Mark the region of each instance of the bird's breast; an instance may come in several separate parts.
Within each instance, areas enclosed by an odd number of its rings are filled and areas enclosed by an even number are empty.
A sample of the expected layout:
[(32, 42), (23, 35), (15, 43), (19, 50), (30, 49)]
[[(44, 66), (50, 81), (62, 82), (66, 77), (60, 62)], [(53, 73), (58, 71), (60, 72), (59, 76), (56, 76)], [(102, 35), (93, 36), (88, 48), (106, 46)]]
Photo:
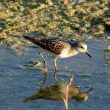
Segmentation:
[(60, 54), (59, 57), (61, 58), (65, 58), (74, 56), (78, 54), (79, 53), (75, 50), (69, 49), (63, 49)]

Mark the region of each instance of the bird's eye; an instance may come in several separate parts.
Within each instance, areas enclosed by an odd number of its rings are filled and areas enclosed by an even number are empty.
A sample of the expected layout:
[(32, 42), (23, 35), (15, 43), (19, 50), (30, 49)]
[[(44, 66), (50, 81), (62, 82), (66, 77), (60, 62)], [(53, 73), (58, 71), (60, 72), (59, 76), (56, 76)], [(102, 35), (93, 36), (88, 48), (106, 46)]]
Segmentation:
[(84, 47), (80, 46), (80, 48), (84, 49)]

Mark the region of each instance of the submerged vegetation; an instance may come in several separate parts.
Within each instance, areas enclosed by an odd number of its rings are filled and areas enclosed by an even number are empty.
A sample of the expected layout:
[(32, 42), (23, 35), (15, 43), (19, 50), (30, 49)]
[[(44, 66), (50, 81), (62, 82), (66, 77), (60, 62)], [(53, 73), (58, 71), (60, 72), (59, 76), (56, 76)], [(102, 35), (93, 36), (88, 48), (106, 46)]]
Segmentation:
[(22, 39), (22, 35), (25, 34), (29, 34), (37, 36), (54, 37), (62, 37), (66, 39), (71, 39), (75, 40), (84, 39), (89, 39), (93, 37), (101, 37), (105, 39), (106, 39), (110, 38), (108, 33), (106, 32), (110, 31), (110, 1), (108, 0), (36, 0), (32, 1), (22, 0), (9, 0), (11, 1), (5, 0), (1, 0), (0, 3), (0, 43), (1, 45), (5, 44), (9, 44), (13, 49), (22, 47), (25, 43), (24, 39), (23, 41)]

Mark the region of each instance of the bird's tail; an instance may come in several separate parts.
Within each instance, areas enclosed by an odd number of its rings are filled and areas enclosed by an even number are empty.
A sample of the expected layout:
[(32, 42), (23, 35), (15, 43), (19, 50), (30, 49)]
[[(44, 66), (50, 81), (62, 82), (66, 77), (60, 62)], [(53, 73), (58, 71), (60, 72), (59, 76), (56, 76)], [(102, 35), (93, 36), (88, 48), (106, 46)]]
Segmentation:
[(40, 40), (40, 38), (34, 38), (27, 36), (23, 36), (24, 38), (35, 44), (38, 44)]

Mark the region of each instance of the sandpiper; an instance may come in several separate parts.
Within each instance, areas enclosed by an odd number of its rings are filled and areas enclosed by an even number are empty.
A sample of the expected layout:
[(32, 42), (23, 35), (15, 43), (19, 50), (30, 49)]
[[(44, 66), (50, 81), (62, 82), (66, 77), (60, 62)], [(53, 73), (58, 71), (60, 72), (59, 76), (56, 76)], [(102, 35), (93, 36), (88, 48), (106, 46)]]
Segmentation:
[(79, 41), (75, 42), (71, 41), (65, 41), (58, 38), (43, 39), (39, 38), (33, 38), (26, 36), (22, 36), (25, 38), (38, 46), (47, 51), (50, 53), (55, 56), (54, 63), (54, 69), (56, 72), (57, 68), (56, 62), (58, 58), (65, 58), (74, 56), (78, 54), (79, 53), (83, 53), (87, 54), (91, 59), (91, 56), (88, 51), (87, 46), (85, 43)]

